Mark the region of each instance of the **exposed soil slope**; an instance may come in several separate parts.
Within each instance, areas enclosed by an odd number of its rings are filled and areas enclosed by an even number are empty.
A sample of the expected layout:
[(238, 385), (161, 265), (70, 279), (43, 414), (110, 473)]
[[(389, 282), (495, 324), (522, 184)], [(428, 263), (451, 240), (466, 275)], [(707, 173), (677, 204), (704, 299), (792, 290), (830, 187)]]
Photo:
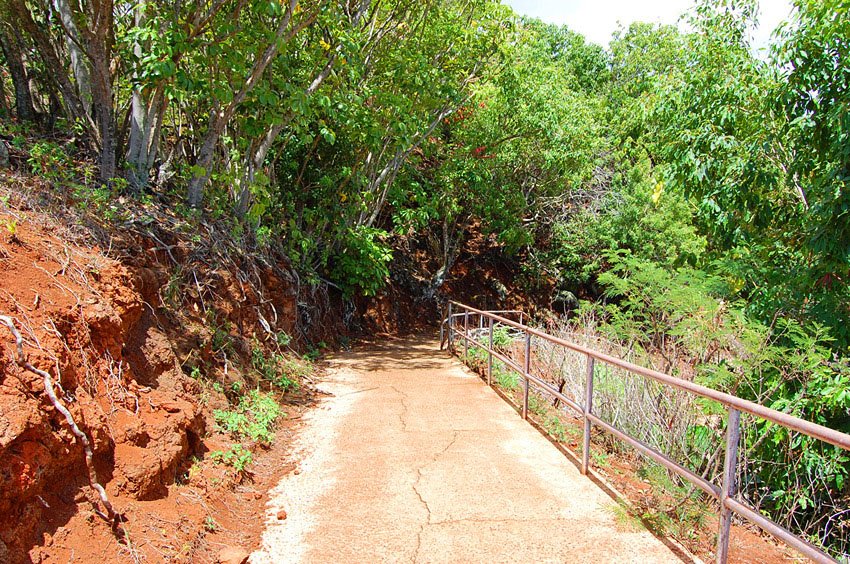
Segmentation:
[[(5, 176), (0, 209), (0, 313), (11, 317), (24, 339), (24, 351), (33, 366), (50, 373), (62, 387), (55, 392), (92, 443), (98, 477), (124, 521), (115, 531), (93, 512), (94, 493), (89, 484), (82, 447), (48, 399), (41, 378), (20, 368), (13, 360), (14, 340), (4, 326), (0, 335), (0, 562), (38, 562), (45, 558), (108, 561), (132, 559), (196, 558), (203, 544), (198, 539), (224, 531), (214, 507), (245, 506), (245, 494), (258, 504), (262, 495), (250, 485), (251, 470), (237, 474), (210, 459), (209, 452), (229, 447), (228, 438), (215, 427), (212, 411), (231, 407), (235, 389), (273, 389), (252, 366), (252, 355), (281, 352), (277, 335), (291, 335), (293, 347), (341, 335), (338, 307), (322, 292), (302, 295), (285, 267), (216, 244), (215, 229), (201, 223), (202, 239), (175, 216), (130, 202), (121, 228), (94, 225), (73, 201), (61, 201), (36, 179)], [(309, 381), (297, 393), (277, 394), (289, 413), (311, 397)], [(272, 450), (281, 457), (286, 444)]]
[[(94, 251), (66, 244), (28, 221), (17, 225), (13, 236), (8, 233), (0, 248), (0, 310), (14, 318), (25, 339), (25, 350), (34, 366), (60, 376), (65, 404), (92, 441), (99, 473), (109, 484), (110, 493), (136, 499), (160, 498), (178, 474), (181, 463), (198, 448), (205, 424), (195, 399), (196, 383), (182, 375), (179, 361), (163, 334), (142, 321), (145, 307), (139, 289), (141, 281), (123, 266)], [(76, 502), (90, 495), (84, 470), (82, 450), (63, 420), (47, 399), (41, 379), (11, 363), (12, 342), (7, 333), (2, 342), (3, 352), (0, 370), (0, 538), (11, 555), (23, 556), (42, 533), (49, 533), (58, 516), (72, 512)]]

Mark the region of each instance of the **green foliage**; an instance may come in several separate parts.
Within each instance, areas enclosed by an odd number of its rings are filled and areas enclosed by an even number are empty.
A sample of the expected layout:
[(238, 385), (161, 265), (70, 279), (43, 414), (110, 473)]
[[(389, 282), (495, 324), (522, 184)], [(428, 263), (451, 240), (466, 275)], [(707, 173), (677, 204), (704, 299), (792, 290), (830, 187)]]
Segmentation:
[(274, 423), (283, 413), (280, 406), (272, 395), (253, 390), (246, 395), (240, 396), (236, 405), (230, 410), (215, 410), (213, 414), (218, 426), (238, 440), (245, 438), (264, 444), (270, 444), (274, 438)]
[[(736, 281), (692, 269), (667, 270), (623, 253), (608, 257), (613, 268), (599, 277), (611, 302), (603, 306), (583, 305), (584, 311), (593, 310), (603, 318), (597, 329), (634, 349), (646, 351), (645, 361), (652, 362), (652, 354), (662, 359), (661, 370), (676, 372), (684, 363), (693, 365), (699, 382), (838, 430), (850, 426), (850, 366), (845, 359), (835, 359), (828, 331), (816, 325), (805, 327), (792, 318), (777, 317), (770, 328), (747, 316), (741, 303), (728, 298)], [(742, 448), (746, 451), (748, 478), (744, 488), (748, 496), (776, 519), (798, 523), (804, 529), (818, 519), (818, 512), (833, 506), (848, 482), (850, 459), (847, 452), (761, 420), (747, 426)], [(708, 460), (717, 431), (698, 423), (688, 428), (686, 457), (692, 460)], [(705, 419), (725, 413), (710, 402), (700, 403)], [(839, 549), (846, 541), (838, 532), (827, 543)], [(600, 387), (611, 380), (598, 373)], [(796, 477), (789, 482), (789, 466)]]
[(244, 474), (249, 466), (253, 461), (253, 456), (250, 450), (237, 443), (225, 451), (214, 451), (209, 454), (213, 461), (232, 467), (237, 474)]
[(493, 329), (493, 349), (505, 349), (512, 344), (515, 340), (511, 334), (509, 326), (497, 325)]
[(307, 362), (278, 353), (267, 355), (259, 341), (255, 339), (252, 341), (251, 356), (251, 365), (260, 375), (262, 379), (284, 392), (298, 388), (300, 380), (312, 373), (312, 365)]
[(706, 241), (697, 231), (691, 220), (693, 208), (681, 194), (666, 190), (663, 182), (654, 180), (645, 167), (634, 166), (629, 172), (616, 173), (612, 181), (613, 191), (594, 205), (579, 211), (567, 220), (553, 225), (553, 246), (546, 256), (547, 261), (558, 273), (558, 288), (575, 292), (581, 288), (595, 285), (599, 275), (611, 266), (606, 257), (620, 251), (628, 252), (638, 258), (664, 266), (698, 263), (705, 253)]
[(495, 360), (493, 364), (493, 379), (498, 386), (512, 393), (520, 388), (520, 376), (503, 364), (501, 361)]
[(61, 181), (67, 178), (71, 171), (72, 163), (70, 158), (61, 146), (53, 142), (36, 142), (30, 147), (27, 162), (31, 170), (32, 174), (44, 177), (48, 179)]
[(850, 207), (850, 151), (850, 120), (847, 109), (850, 102), (850, 74), (847, 63), (850, 51), (847, 39), (850, 35), (850, 13), (847, 3), (841, 0), (799, 0), (795, 2), (796, 12), (793, 23), (786, 24), (780, 33), (781, 41), (775, 50), (774, 56), (777, 66), (782, 69), (784, 81), (780, 84), (778, 97), (788, 123), (788, 136), (792, 147), (789, 184), (801, 193), (807, 207), (806, 220), (799, 226), (807, 238), (805, 243), (815, 256), (810, 266), (812, 279), (848, 270), (847, 248), (850, 243), (850, 228), (847, 220)]
[(341, 244), (341, 251), (333, 260), (332, 273), (335, 279), (346, 291), (350, 295), (356, 291), (367, 296), (375, 295), (381, 290), (388, 280), (390, 274), (388, 266), (392, 258), (392, 251), (382, 240), (389, 234), (379, 229), (364, 227), (349, 229), (347, 236)]

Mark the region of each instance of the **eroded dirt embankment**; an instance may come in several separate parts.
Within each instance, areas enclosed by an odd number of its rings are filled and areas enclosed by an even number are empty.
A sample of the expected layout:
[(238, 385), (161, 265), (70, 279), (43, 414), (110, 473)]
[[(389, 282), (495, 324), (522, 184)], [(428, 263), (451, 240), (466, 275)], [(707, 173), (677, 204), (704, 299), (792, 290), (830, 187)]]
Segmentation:
[[(179, 361), (164, 334), (156, 329), (143, 301), (144, 282), (139, 277), (120, 264), (94, 252), (63, 243), (53, 236), (27, 222), (15, 225), (14, 234), (7, 232), (0, 250), (0, 311), (13, 317), (25, 341), (25, 351), (33, 365), (56, 376), (61, 385), (60, 397), (92, 442), (97, 467), (112, 494), (147, 500), (161, 495), (177, 475), (180, 464), (197, 448), (206, 423), (193, 397), (196, 383), (182, 375)], [(71, 511), (89, 495), (81, 446), (45, 394), (41, 378), (16, 366), (11, 360), (13, 342), (4, 327), (0, 368), (0, 537), (11, 561), (22, 558), (39, 537), (44, 524)]]
[[(216, 507), (227, 508), (240, 504), (237, 493), (259, 504), (262, 494), (253, 489), (237, 492), (251, 476), (251, 471), (236, 476), (231, 469), (210, 460), (210, 451), (226, 448), (227, 439), (216, 427), (211, 413), (231, 406), (237, 390), (253, 389), (263, 384), (251, 366), (251, 355), (280, 347), (276, 335), (292, 335), (294, 346), (330, 338), (320, 332), (341, 335), (339, 316), (327, 296), (299, 299), (299, 289), (284, 267), (227, 252), (208, 240), (199, 245), (197, 233), (183, 228), (156, 210), (129, 210), (124, 229), (98, 232), (73, 226), (77, 218), (63, 218), (45, 203), (24, 188), (4, 188), (0, 217), (0, 315), (10, 315), (24, 340), (24, 353), (35, 367), (50, 373), (62, 387), (55, 391), (80, 428), (90, 437), (97, 473), (115, 507), (127, 519), (115, 532), (92, 511), (96, 496), (89, 483), (82, 446), (47, 397), (41, 377), (20, 368), (13, 360), (14, 340), (4, 326), (0, 335), (0, 563), (50, 560), (192, 559), (204, 550), (203, 536), (222, 532)], [(309, 381), (298, 391), (278, 392), (279, 399), (291, 408), (309, 400)], [(310, 317), (307, 330), (299, 318)]]

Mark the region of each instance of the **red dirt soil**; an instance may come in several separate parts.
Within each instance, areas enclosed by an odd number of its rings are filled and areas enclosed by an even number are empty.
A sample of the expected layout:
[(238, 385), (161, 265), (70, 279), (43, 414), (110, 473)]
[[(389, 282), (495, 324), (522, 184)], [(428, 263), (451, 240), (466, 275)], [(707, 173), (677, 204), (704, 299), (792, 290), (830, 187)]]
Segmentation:
[[(204, 457), (205, 453), (230, 446), (227, 438), (215, 432), (211, 411), (229, 405), (221, 390), (201, 389), (200, 382), (185, 375), (183, 365), (205, 365), (225, 384), (246, 378), (227, 358), (223, 367), (210, 347), (211, 333), (196, 303), (204, 298), (187, 299), (192, 323), (185, 323), (160, 307), (163, 288), (170, 280), (169, 259), (148, 240), (130, 241), (149, 250), (127, 253), (123, 264), (106, 257), (96, 246), (69, 244), (65, 226), (54, 224), (47, 214), (21, 210), (0, 215), (0, 313), (11, 316), (24, 339), (24, 351), (33, 366), (49, 372), (61, 386), (58, 396), (91, 440), (98, 477), (124, 521), (114, 530), (92, 510), (97, 498), (88, 481), (83, 449), (45, 394), (41, 378), (20, 368), (13, 360), (14, 339), (3, 326), (0, 338), (0, 563), (56, 561), (216, 561), (222, 547), (234, 544), (249, 547), (260, 537), (265, 492), (280, 476), (264, 468), (281, 468), (287, 451), (288, 422), (271, 450), (255, 452), (253, 468), (259, 473), (238, 475)], [(261, 273), (265, 301), (225, 268), (201, 277), (209, 301), (216, 297), (216, 315), (227, 323), (234, 336), (251, 335), (265, 304), (281, 316), (277, 328), (295, 326), (295, 296), (273, 273)], [(311, 400), (309, 388), (298, 394), (287, 394), (285, 409), (291, 415)], [(181, 254), (175, 246), (168, 252)]]

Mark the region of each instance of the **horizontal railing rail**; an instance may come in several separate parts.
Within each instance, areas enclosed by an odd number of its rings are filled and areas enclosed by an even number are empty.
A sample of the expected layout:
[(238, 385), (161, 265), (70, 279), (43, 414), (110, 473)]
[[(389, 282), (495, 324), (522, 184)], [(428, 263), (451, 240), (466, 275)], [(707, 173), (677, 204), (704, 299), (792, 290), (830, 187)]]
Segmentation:
[[(741, 432), (740, 413), (746, 413), (849, 451), (850, 435), (742, 398), (641, 366), (543, 332), (523, 323), (525, 317), (516, 322), (500, 314), (520, 313), (515, 311), (489, 311), (481, 310), (450, 300), (441, 324), (440, 348), (447, 342), (451, 352), (455, 353), (454, 338), (463, 339), (465, 354), (471, 344), (488, 353), (487, 382), (492, 385), (493, 360), (497, 359), (519, 374), (523, 380), (522, 418), (528, 419), (529, 383), (561, 401), (580, 415), (584, 422), (581, 473), (586, 474), (589, 468), (590, 433), (593, 425), (631, 446), (644, 455), (675, 473), (718, 501), (721, 506), (716, 561), (725, 564), (728, 559), (731, 521), (733, 513), (749, 521), (817, 562), (831, 563), (836, 561), (822, 550), (759, 513), (756, 509), (736, 499), (738, 452)], [(718, 486), (597, 416), (593, 410), (594, 365), (597, 361), (721, 404), (727, 408), (727, 429), (722, 484)], [(585, 401), (583, 406), (531, 372), (532, 336), (586, 356)], [(524, 337), (523, 366), (494, 348), (493, 337), (495, 325), (511, 327)], [(470, 316), (477, 317), (477, 327), (470, 326)]]

